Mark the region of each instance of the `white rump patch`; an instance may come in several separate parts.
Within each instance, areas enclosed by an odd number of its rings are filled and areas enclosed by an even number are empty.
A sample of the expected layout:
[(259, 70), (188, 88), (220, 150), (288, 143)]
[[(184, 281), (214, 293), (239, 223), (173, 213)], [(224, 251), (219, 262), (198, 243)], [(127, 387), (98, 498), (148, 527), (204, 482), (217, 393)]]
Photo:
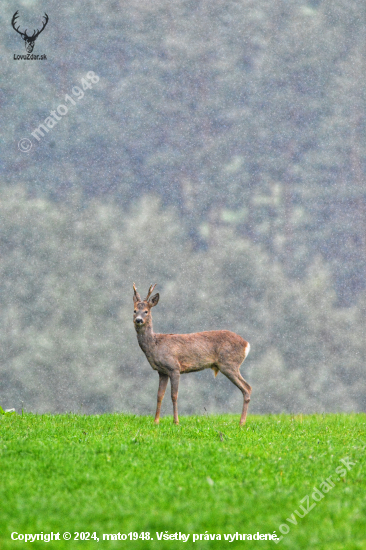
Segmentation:
[(247, 346), (245, 349), (245, 359), (248, 355), (250, 350), (250, 345), (248, 341)]

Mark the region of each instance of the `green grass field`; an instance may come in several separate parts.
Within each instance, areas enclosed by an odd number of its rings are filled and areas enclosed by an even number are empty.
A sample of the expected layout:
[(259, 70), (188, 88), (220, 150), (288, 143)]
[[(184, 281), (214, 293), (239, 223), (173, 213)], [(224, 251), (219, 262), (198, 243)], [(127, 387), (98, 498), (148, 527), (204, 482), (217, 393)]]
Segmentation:
[[(366, 485), (364, 473), (364, 461), (366, 445), (366, 414), (294, 416), (249, 416), (245, 428), (238, 427), (239, 416), (180, 417), (180, 426), (173, 426), (171, 417), (162, 418), (160, 426), (154, 426), (152, 418), (118, 414), (96, 416), (15, 414), (0, 416), (0, 550), (15, 548), (131, 548), (135, 549), (178, 548), (228, 548), (355, 549), (366, 549)], [(61, 540), (47, 543), (43, 541), (27, 542), (10, 539), (12, 531), (21, 534), (60, 533)], [(278, 542), (263, 540), (225, 540), (224, 534), (274, 534), (288, 533)], [(182, 533), (190, 536), (187, 542), (176, 540), (159, 541), (156, 532), (169, 534)], [(74, 540), (74, 532), (96, 534), (99, 540)], [(103, 534), (127, 534), (127, 540), (103, 541)], [(150, 533), (151, 540), (130, 540), (128, 533)], [(221, 540), (193, 540), (193, 535), (221, 535)], [(71, 540), (62, 540), (64, 531), (72, 534)]]

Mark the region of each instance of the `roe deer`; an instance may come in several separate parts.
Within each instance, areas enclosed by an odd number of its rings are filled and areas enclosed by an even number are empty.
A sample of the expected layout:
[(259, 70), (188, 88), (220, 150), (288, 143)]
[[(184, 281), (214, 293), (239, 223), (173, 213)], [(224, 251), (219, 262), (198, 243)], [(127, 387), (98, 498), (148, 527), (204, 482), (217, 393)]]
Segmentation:
[(249, 352), (251, 346), (241, 336), (226, 330), (209, 331), (189, 334), (161, 334), (153, 332), (151, 308), (157, 305), (159, 300), (159, 294), (150, 297), (156, 285), (151, 285), (145, 300), (141, 300), (134, 283), (133, 285), (134, 293), (134, 314), (133, 319), (139, 345), (153, 369), (159, 372), (159, 385), (155, 418), (155, 423), (159, 423), (161, 405), (169, 378), (171, 382), (171, 396), (173, 404), (174, 424), (179, 424), (177, 403), (180, 374), (199, 371), (210, 367), (216, 375), (221, 372), (241, 390), (244, 400), (240, 422), (240, 426), (245, 423), (252, 388), (241, 376), (239, 369)]

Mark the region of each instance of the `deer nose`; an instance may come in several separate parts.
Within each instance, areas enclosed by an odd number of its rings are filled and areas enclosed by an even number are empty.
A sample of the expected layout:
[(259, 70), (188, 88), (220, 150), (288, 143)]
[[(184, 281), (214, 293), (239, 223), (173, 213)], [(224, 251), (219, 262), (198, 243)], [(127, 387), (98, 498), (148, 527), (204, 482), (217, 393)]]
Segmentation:
[(136, 318), (135, 322), (137, 323), (135, 324), (142, 324), (143, 322), (142, 318), (138, 318), (140, 317)]

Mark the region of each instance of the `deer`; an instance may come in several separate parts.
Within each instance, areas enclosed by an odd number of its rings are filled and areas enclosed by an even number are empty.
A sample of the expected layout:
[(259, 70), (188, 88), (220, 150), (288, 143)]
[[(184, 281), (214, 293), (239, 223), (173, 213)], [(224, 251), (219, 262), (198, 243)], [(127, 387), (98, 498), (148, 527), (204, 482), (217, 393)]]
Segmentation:
[(46, 20), (42, 24), (42, 28), (39, 30), (34, 30), (33, 35), (29, 36), (27, 34), (27, 29), (23, 32), (19, 31), (20, 25), (16, 28), (15, 25), (17, 21), (16, 21), (19, 16), (17, 10), (13, 16), (11, 23), (14, 30), (19, 33), (25, 42), (25, 46), (27, 53), (32, 53), (35, 43), (35, 41), (41, 32), (43, 31), (47, 24), (49, 19), (47, 14), (45, 13), (43, 17)]
[(173, 423), (179, 425), (177, 400), (179, 384), (181, 374), (199, 371), (210, 368), (214, 371), (215, 378), (220, 371), (243, 393), (243, 407), (239, 423), (240, 427), (245, 424), (252, 388), (240, 374), (240, 367), (246, 358), (250, 350), (250, 344), (237, 334), (227, 330), (216, 330), (186, 334), (161, 334), (153, 332), (151, 309), (159, 303), (159, 293), (151, 296), (156, 284), (150, 286), (147, 296), (142, 300), (133, 282), (134, 296), (133, 294), (134, 310), (133, 320), (137, 336), (138, 343), (152, 368), (159, 373), (159, 382), (156, 413), (154, 423), (159, 424), (161, 405), (169, 379), (171, 384), (171, 396), (173, 407)]

